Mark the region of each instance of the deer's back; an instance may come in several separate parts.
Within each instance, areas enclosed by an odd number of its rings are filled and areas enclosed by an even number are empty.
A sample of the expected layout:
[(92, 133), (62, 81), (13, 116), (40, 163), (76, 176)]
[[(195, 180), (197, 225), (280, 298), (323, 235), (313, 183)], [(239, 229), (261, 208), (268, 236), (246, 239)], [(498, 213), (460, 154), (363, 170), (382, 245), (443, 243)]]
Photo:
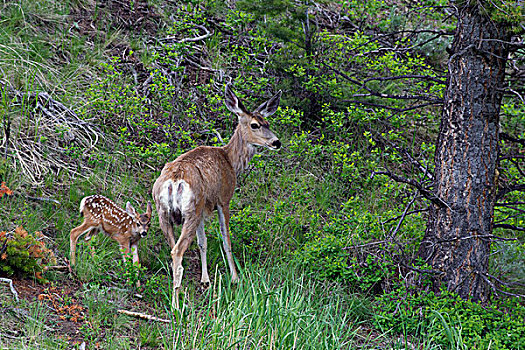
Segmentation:
[(94, 224), (98, 226), (106, 233), (111, 236), (122, 235), (131, 235), (132, 218), (126, 211), (119, 207), (112, 200), (100, 195), (92, 195), (84, 198), (81, 203), (81, 211), (84, 217)]
[(227, 205), (233, 195), (236, 182), (236, 175), (225, 151), (219, 147), (213, 147), (201, 146), (183, 154), (173, 161), (166, 164), (161, 173), (154, 186), (154, 193), (156, 188), (160, 188), (166, 181), (170, 180), (175, 183), (179, 180), (184, 180), (189, 186), (198, 205), (204, 205), (209, 213), (218, 205)]

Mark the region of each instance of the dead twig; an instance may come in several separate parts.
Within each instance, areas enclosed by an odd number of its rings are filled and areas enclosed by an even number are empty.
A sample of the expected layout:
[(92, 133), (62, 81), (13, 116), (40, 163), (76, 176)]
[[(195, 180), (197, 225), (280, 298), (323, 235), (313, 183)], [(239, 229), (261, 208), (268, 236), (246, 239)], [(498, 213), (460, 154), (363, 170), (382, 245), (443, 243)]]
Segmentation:
[(170, 323), (172, 321), (165, 319), (159, 318), (151, 315), (142, 313), (119, 309), (118, 312), (119, 313), (134, 317), (154, 321), (166, 323)]
[(12, 294), (13, 294), (14, 297), (16, 302), (19, 302), (19, 298), (18, 293), (15, 288), (11, 279), (5, 278), (0, 278), (0, 282), (3, 282), (8, 283)]

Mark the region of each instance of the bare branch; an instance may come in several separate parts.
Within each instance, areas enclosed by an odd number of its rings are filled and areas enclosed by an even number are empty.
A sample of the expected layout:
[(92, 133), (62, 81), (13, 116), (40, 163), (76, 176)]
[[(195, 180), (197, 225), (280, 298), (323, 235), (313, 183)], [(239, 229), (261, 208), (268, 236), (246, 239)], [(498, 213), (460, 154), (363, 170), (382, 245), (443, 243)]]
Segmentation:
[(372, 179), (376, 175), (384, 175), (388, 176), (392, 179), (397, 182), (405, 183), (414, 187), (419, 190), (422, 195), (433, 203), (440, 207), (444, 207), (448, 208), (452, 210), (448, 204), (444, 201), (436, 196), (428, 189), (424, 187), (419, 183), (415, 180), (402, 177), (394, 174), (389, 171), (382, 171), (378, 172), (372, 172), (371, 177)]
[[(204, 34), (196, 37), (188, 38), (184, 38), (180, 40), (175, 41), (181, 43), (191, 42), (195, 42), (204, 40), (213, 35), (213, 32), (211, 32), (205, 27), (201, 25), (195, 25), (195, 29), (196, 28), (200, 29), (206, 33)], [(164, 39), (165, 40), (172, 40), (177, 38), (174, 36), (169, 36)]]
[(340, 100), (343, 102), (358, 104), (374, 107), (381, 108), (393, 111), (397, 113), (401, 113), (433, 105), (437, 105), (442, 104), (442, 100), (437, 100), (434, 102), (424, 103), (416, 105), (411, 107), (401, 108), (393, 107), (380, 104), (373, 103), (359, 100)]
[(522, 139), (516, 138), (511, 135), (502, 132), (501, 134), (500, 132), (500, 139), (501, 139), (512, 142), (521, 144), (521, 145), (525, 146), (525, 139)]
[[(438, 102), (441, 103), (441, 99), (430, 97), (426, 95), (394, 95), (382, 93), (375, 91), (371, 89), (366, 85), (366, 81), (361, 82), (352, 78), (345, 73), (323, 62), (320, 62), (323, 66), (331, 70), (348, 81), (354, 84), (359, 86), (368, 92), (368, 94), (354, 94), (353, 97), (366, 97), (371, 96), (391, 99), (402, 100), (417, 100), (430, 101), (436, 103)], [(435, 78), (429, 76), (429, 78)], [(380, 79), (379, 77), (374, 79)]]
[[(525, 232), (525, 228), (521, 227), (513, 226), (515, 225), (505, 224), (494, 224), (493, 227), (496, 228), (500, 228), (509, 229), (522, 232)], [(504, 239), (507, 240), (518, 240), (516, 239)]]
[(4, 282), (9, 284), (9, 287), (14, 297), (16, 302), (19, 302), (19, 298), (18, 293), (15, 288), (11, 279), (5, 278), (0, 278), (0, 282)]
[(390, 237), (394, 237), (396, 235), (402, 224), (407, 215), (409, 209), (415, 201), (417, 198), (417, 193), (407, 205), (396, 226), (390, 233), (389, 235)]
[(420, 171), (427, 177), (431, 180), (435, 179), (433, 173), (429, 171), (427, 167), (422, 165), (419, 161), (412, 156), (409, 151), (400, 146), (396, 145), (380, 135), (373, 134), (374, 141), (387, 145), (397, 151), (403, 158), (407, 160), (414, 165)]
[(499, 200), (509, 193), (514, 192), (520, 192), (525, 191), (525, 184), (520, 184), (518, 185), (510, 186), (501, 188), (499, 189), (497, 194), (496, 196), (496, 200)]
[[(410, 211), (406, 213), (407, 217), (409, 215), (420, 213), (423, 212), (427, 212), (429, 209), (427, 208), (425, 209), (419, 209)], [(398, 216), (389, 219), (383, 222), (381, 222), (382, 225), (386, 224), (392, 221), (394, 221), (402, 217), (402, 215), (398, 215)]]

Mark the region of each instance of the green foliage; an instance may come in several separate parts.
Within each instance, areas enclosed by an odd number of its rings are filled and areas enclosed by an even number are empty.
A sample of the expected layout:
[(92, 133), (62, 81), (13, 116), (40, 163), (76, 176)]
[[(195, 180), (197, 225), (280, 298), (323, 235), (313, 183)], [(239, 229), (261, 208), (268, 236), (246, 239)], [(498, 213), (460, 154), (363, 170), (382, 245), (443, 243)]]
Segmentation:
[(134, 263), (130, 253), (123, 260), (119, 260), (116, 265), (118, 269), (118, 275), (122, 281), (124, 281), (127, 286), (133, 288), (136, 286), (137, 282), (141, 280), (141, 277), (143, 277), (147, 269), (143, 266), (138, 263)]
[(377, 304), (373, 318), (373, 323), (381, 329), (390, 330), (396, 334), (414, 335), (427, 337), (444, 346), (455, 346), (463, 343), (465, 349), (520, 349), (525, 347), (525, 328), (523, 321), (525, 314), (525, 308), (518, 298), (503, 299), (486, 306), (466, 300), (462, 300), (459, 296), (444, 290), (439, 295), (429, 292), (421, 294), (404, 287), (400, 287), (390, 293), (377, 297)]
[[(263, 27), (266, 34), (272, 38), (285, 42), (290, 42), (307, 50), (308, 42), (310, 33), (303, 34), (303, 30), (299, 30), (310, 19), (307, 16), (308, 9), (315, 3), (308, 1), (295, 2), (287, 0), (273, 0), (269, 1), (257, 0), (255, 1), (243, 0), (237, 2), (237, 7), (242, 11), (254, 14), (253, 20), (264, 23)], [(264, 20), (265, 18), (270, 20)]]
[[(126, 156), (139, 159), (154, 164), (160, 164), (168, 160), (172, 151), (166, 142), (156, 142), (152, 141), (160, 125), (150, 116), (154, 112), (149, 106), (146, 97), (138, 94), (133, 85), (126, 81), (122, 71), (118, 70), (120, 58), (114, 58), (109, 62), (102, 63), (103, 79), (94, 83), (87, 92), (90, 102), (89, 109), (84, 112), (88, 115), (94, 115), (100, 123), (110, 132), (114, 132), (120, 147)], [(88, 160), (91, 165), (103, 164), (109, 161), (106, 157), (97, 152), (93, 152)], [(83, 155), (83, 150), (69, 147), (70, 156), (78, 158)]]
[(300, 249), (294, 252), (294, 260), (310, 272), (317, 278), (323, 280), (336, 280), (350, 286), (354, 291), (369, 292), (373, 289), (377, 289), (382, 281), (390, 277), (393, 265), (381, 255), (358, 254), (354, 255), (352, 245), (360, 239), (366, 239), (365, 234), (369, 235), (368, 239), (379, 236), (381, 232), (371, 232), (367, 230), (377, 226), (374, 216), (352, 209), (351, 200), (346, 205), (342, 207), (340, 212), (331, 214), (330, 221), (323, 225), (315, 232), (308, 233), (306, 242)]
[(0, 259), (0, 270), (9, 275), (17, 274), (35, 277), (39, 282), (47, 282), (42, 275), (46, 265), (56, 263), (55, 254), (46, 246), (45, 237), (41, 232), (29, 233), (21, 227), (17, 227), (13, 234), (8, 234), (4, 231), (0, 232), (0, 246), (1, 250)]
[(268, 239), (261, 227), (262, 218), (254, 213), (252, 211), (251, 207), (247, 206), (237, 213), (231, 216), (230, 223), (232, 236), (235, 238), (233, 245), (235, 247), (242, 247), (244, 253), (251, 257), (256, 257), (266, 250), (265, 243), (265, 239)]
[(161, 304), (168, 305), (171, 301), (169, 298), (169, 293), (166, 291), (169, 291), (171, 287), (169, 279), (163, 274), (156, 274), (148, 277), (143, 284), (144, 288), (143, 292), (145, 297), (151, 301), (156, 301)]
[[(522, 1), (518, 0), (483, 0), (479, 2), (481, 12), (487, 14), (491, 19), (495, 21), (510, 24), (513, 31), (519, 32), (522, 30), (522, 26), (525, 22), (524, 20), (525, 16), (525, 7)], [(470, 3), (470, 1), (459, 1), (460, 4), (464, 2)]]

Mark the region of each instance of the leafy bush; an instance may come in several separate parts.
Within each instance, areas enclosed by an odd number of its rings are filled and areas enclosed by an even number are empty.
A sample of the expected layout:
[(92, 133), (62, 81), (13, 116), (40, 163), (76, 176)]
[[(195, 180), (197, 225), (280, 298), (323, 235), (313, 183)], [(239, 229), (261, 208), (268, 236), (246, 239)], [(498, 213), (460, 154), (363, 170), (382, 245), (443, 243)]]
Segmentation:
[(56, 258), (53, 252), (48, 248), (43, 240), (44, 236), (41, 232), (29, 233), (21, 227), (15, 229), (14, 234), (10, 235), (4, 231), (0, 232), (0, 270), (9, 275), (18, 274), (34, 276), (37, 280), (46, 282), (42, 275), (46, 265), (56, 263)]
[(377, 223), (377, 218), (373, 215), (354, 207), (356, 198), (352, 198), (342, 206), (338, 213), (328, 213), (329, 217), (328, 221), (320, 226), (316, 231), (308, 233), (306, 243), (299, 249), (293, 253), (295, 261), (315, 275), (320, 280), (336, 280), (348, 285), (354, 290), (363, 292), (378, 291), (382, 282), (392, 276), (392, 265), (383, 252), (370, 250), (354, 249), (355, 242), (363, 242), (363, 240), (375, 240), (384, 234)]
[(136, 284), (140, 279), (140, 277), (144, 275), (147, 269), (143, 266), (137, 263), (134, 263), (130, 253), (124, 260), (118, 260), (117, 264), (119, 272), (118, 273), (119, 276), (129, 287), (134, 288)]
[(469, 349), (525, 349), (525, 325), (523, 321), (525, 317), (525, 306), (516, 298), (501, 300), (487, 306), (462, 299), (457, 295), (444, 290), (438, 295), (431, 292), (423, 294), (415, 294), (403, 287), (377, 298), (376, 311), (373, 318), (374, 325), (383, 329), (389, 329), (396, 333), (415, 335), (433, 339), (436, 343), (444, 345), (454, 345), (451, 341), (461, 342)]
[(234, 242), (233, 244), (234, 248), (242, 248), (244, 255), (251, 259), (262, 257), (269, 257), (278, 258), (284, 256), (290, 248), (296, 246), (295, 241), (302, 233), (303, 228), (289, 212), (287, 209), (283, 210), (283, 203), (278, 201), (271, 207), (262, 212), (256, 212), (249, 206), (234, 214), (230, 220), (230, 227)]
[(391, 275), (391, 264), (379, 256), (368, 254), (360, 254), (356, 257), (349, 252), (348, 248), (350, 244), (348, 237), (336, 235), (332, 233), (326, 233), (321, 231), (317, 237), (308, 241), (301, 249), (295, 252), (294, 257), (297, 262), (305, 268), (309, 270), (320, 280), (336, 280), (348, 285), (355, 290), (363, 292), (369, 292), (373, 290), (379, 290), (381, 282)]

